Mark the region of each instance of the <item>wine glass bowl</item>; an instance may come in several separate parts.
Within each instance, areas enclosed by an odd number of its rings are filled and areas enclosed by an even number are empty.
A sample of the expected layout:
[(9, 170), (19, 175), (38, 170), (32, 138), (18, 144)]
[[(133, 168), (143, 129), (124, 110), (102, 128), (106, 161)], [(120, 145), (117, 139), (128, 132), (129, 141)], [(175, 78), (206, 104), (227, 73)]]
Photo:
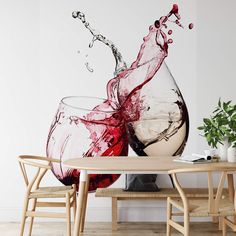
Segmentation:
[(162, 156), (179, 155), (182, 153), (188, 138), (189, 120), (187, 108), (180, 91), (175, 81), (166, 64), (164, 62), (158, 72), (150, 82), (143, 86), (139, 96), (140, 101), (139, 110), (139, 118), (126, 124), (129, 143), (133, 150), (140, 156)]
[[(59, 181), (66, 185), (76, 184), (78, 188), (80, 171), (76, 169), (69, 169), (63, 165), (63, 161), (73, 158), (84, 157), (116, 156), (127, 156), (128, 152), (128, 144), (125, 126), (117, 117), (116, 111), (112, 110), (110, 106), (107, 106), (104, 99), (91, 97), (75, 96), (63, 98), (60, 103), (49, 132), (47, 144), (47, 156), (53, 158), (57, 158), (62, 162), (58, 164), (53, 162), (52, 166), (52, 171)], [(106, 174), (106, 175), (95, 174), (90, 176), (89, 192), (101, 187), (106, 187), (110, 185), (118, 179), (120, 175), (115, 174), (111, 175)]]

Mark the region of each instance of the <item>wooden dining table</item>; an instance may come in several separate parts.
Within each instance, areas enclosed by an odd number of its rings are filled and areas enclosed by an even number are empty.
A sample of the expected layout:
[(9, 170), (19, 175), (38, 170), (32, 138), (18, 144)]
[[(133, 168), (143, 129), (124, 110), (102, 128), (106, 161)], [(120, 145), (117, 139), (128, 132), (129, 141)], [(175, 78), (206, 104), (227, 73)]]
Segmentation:
[(120, 157), (110, 157), (88, 157), (69, 159), (63, 162), (64, 166), (71, 168), (80, 170), (80, 177), (78, 197), (74, 228), (73, 236), (79, 236), (81, 231), (83, 231), (83, 227), (85, 216), (87, 202), (88, 188), (88, 180), (89, 182), (88, 174), (167, 174), (168, 171), (176, 169), (188, 168), (189, 169), (204, 169), (205, 164), (209, 166), (212, 171), (216, 171), (219, 167), (224, 169), (229, 172), (228, 177), (228, 185), (229, 197), (233, 202), (234, 196), (234, 191), (233, 172), (236, 171), (236, 163), (222, 162), (210, 162), (202, 164), (193, 164), (178, 162), (173, 161), (178, 157), (169, 156), (147, 157)]

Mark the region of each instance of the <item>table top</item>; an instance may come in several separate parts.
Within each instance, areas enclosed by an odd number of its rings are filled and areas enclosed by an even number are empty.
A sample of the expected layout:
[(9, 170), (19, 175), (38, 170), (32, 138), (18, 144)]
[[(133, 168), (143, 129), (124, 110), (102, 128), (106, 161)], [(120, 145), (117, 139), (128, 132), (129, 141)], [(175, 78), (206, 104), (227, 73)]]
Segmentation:
[(88, 157), (69, 159), (63, 162), (65, 166), (75, 169), (86, 170), (93, 173), (99, 173), (97, 172), (108, 173), (162, 173), (162, 172), (166, 173), (171, 170), (178, 169), (187, 169), (195, 171), (198, 170), (204, 170), (208, 169), (214, 171), (220, 168), (224, 168), (225, 170), (232, 171), (236, 171), (236, 163), (223, 162), (219, 162), (199, 164), (192, 164), (172, 161), (177, 157), (170, 156), (146, 157), (132, 157), (128, 156), (124, 157), (112, 157)]

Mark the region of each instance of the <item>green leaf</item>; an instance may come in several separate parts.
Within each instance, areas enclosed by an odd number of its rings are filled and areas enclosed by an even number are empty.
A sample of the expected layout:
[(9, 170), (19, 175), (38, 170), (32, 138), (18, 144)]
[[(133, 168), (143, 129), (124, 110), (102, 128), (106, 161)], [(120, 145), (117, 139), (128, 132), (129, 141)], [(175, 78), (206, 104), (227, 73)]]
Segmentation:
[(233, 119), (236, 123), (236, 112), (231, 118), (232, 121)]
[(218, 106), (221, 107), (221, 98), (219, 98), (218, 102)]
[(208, 140), (206, 141), (210, 143), (212, 140), (212, 138), (210, 134), (207, 134), (206, 139)]
[(230, 116), (234, 113), (234, 109), (230, 108), (228, 111), (228, 115)]
[(196, 128), (199, 130), (204, 130), (205, 129), (204, 126), (201, 126)]
[(229, 123), (227, 118), (223, 118), (222, 120), (221, 118), (221, 125), (227, 125)]
[(203, 120), (206, 125), (210, 125), (211, 124), (211, 120), (207, 118), (204, 118)]
[(213, 148), (217, 148), (217, 142), (215, 141), (212, 145)]
[(236, 142), (236, 136), (232, 136), (231, 140), (231, 144), (232, 143)]
[(224, 101), (223, 103), (223, 110), (226, 111), (227, 111), (227, 107), (228, 107), (226, 103)]

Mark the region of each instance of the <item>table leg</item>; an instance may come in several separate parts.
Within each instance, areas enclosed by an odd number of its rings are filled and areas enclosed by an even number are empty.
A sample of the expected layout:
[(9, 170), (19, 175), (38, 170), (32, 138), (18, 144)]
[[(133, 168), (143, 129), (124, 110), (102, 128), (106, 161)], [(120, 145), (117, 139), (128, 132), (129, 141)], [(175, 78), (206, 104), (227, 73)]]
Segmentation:
[(227, 174), (228, 188), (229, 197), (230, 201), (234, 202), (234, 185), (233, 174)]
[(112, 231), (116, 231), (117, 229), (117, 207), (118, 209), (117, 202), (117, 197), (112, 197)]
[(86, 215), (87, 201), (88, 196), (89, 184), (89, 175), (87, 175), (87, 177), (85, 187), (84, 193), (83, 204), (81, 219), (80, 228), (80, 232), (83, 232), (84, 230), (85, 219)]
[(74, 236), (79, 236), (80, 234), (81, 220), (83, 207), (83, 203), (85, 188), (87, 177), (87, 171), (85, 170), (81, 170), (80, 173), (80, 180), (79, 187), (78, 200), (76, 212), (76, 214), (74, 226)]
[[(234, 183), (233, 174), (228, 174), (228, 180), (229, 196), (231, 201), (234, 202), (235, 202), (236, 198), (235, 194)], [(236, 223), (236, 216), (234, 216), (233, 215), (232, 220), (234, 223), (235, 225)], [(235, 232), (236, 232), (236, 230), (232, 230)]]

